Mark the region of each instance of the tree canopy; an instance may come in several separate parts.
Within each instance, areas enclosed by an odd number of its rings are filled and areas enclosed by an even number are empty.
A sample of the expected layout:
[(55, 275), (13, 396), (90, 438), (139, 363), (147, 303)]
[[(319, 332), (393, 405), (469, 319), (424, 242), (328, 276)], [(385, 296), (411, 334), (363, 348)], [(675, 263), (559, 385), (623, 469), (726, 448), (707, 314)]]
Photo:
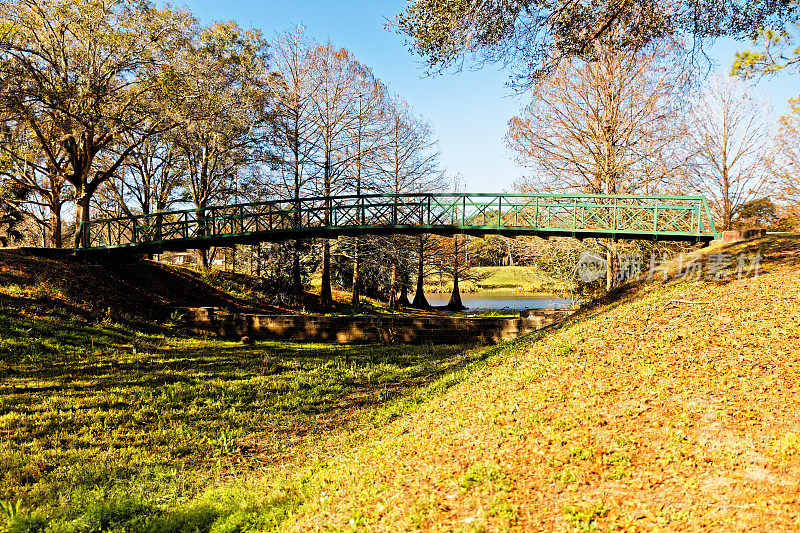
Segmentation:
[(415, 0), (396, 18), (399, 32), (406, 35), (411, 49), (425, 57), (433, 70), (463, 65), (465, 61), (475, 63), (499, 61), (512, 67), (519, 82), (525, 84), (548, 72), (563, 58), (576, 57), (592, 59), (595, 53), (595, 44), (602, 43), (620, 48), (637, 48), (668, 36), (690, 36), (698, 47), (711, 38), (726, 36), (741, 39), (755, 37), (761, 27), (783, 28), (796, 12), (797, 4), (792, 0), (642, 0), (491, 0), (478, 2), (473, 0)]
[(784, 27), (760, 27), (753, 40), (753, 48), (737, 53), (732, 69), (732, 74), (747, 78), (775, 73), (788, 68), (795, 70), (800, 66), (800, 47), (797, 43), (800, 29), (800, 1), (794, 0), (794, 9), (787, 18), (788, 24)]

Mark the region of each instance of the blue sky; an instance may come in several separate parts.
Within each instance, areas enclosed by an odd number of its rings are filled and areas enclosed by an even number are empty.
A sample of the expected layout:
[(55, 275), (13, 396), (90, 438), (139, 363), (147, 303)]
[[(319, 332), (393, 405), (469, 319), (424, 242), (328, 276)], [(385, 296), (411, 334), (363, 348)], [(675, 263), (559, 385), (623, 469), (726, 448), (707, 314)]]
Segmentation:
[[(243, 26), (259, 28), (270, 41), (279, 32), (303, 23), (309, 37), (322, 41), (329, 39), (336, 45), (348, 48), (358, 60), (371, 67), (378, 77), (409, 102), (416, 111), (431, 122), (439, 136), (443, 162), (450, 173), (463, 175), (467, 190), (474, 192), (498, 192), (512, 189), (514, 181), (525, 172), (516, 164), (503, 142), (508, 120), (525, 106), (527, 95), (514, 94), (507, 86), (508, 73), (491, 66), (475, 71), (428, 76), (419, 58), (411, 54), (403, 44), (401, 36), (384, 28), (386, 23), (407, 5), (406, 0), (353, 0), (346, 2), (311, 0), (283, 1), (263, 0), (259, 3), (243, 0), (193, 0), (185, 5), (204, 22), (233, 19)], [(800, 75), (781, 74), (758, 83), (756, 89), (772, 100), (776, 117), (785, 110), (788, 98), (800, 95)], [(722, 73), (729, 70), (735, 51), (744, 48), (746, 44), (726, 41), (713, 46), (710, 55)]]

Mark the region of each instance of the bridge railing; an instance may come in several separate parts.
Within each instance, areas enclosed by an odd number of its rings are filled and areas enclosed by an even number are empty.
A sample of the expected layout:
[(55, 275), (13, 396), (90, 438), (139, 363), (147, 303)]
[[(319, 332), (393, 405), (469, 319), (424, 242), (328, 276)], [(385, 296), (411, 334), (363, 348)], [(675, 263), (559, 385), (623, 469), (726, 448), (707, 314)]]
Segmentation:
[(717, 235), (706, 199), (699, 196), (670, 196), (551, 194), (523, 195), (513, 194), (419, 193), (392, 195), (352, 195), (279, 200), (163, 212), (153, 214), (91, 220), (80, 225), (82, 247), (87, 249), (132, 247), (176, 242), (203, 245), (205, 241), (240, 236), (262, 236), (267, 240), (278, 240), (283, 236), (330, 232), (332, 237), (338, 230), (365, 231), (376, 230), (391, 231), (424, 230), (499, 231), (555, 235), (592, 236), (657, 239), (702, 238), (707, 241)]

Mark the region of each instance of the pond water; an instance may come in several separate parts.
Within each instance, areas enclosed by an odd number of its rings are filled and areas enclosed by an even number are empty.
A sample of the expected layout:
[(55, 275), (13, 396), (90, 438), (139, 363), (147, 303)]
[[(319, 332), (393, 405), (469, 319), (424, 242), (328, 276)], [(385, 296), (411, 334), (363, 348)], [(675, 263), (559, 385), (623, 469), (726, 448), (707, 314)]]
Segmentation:
[[(494, 310), (509, 309), (516, 310), (538, 308), (564, 308), (569, 307), (573, 304), (573, 300), (558, 297), (554, 295), (544, 295), (540, 293), (533, 293), (491, 290), (493, 291), (480, 291), (468, 293), (461, 293), (462, 303), (471, 310)], [(427, 300), (433, 306), (442, 306), (447, 305), (450, 299), (450, 293), (426, 293)]]

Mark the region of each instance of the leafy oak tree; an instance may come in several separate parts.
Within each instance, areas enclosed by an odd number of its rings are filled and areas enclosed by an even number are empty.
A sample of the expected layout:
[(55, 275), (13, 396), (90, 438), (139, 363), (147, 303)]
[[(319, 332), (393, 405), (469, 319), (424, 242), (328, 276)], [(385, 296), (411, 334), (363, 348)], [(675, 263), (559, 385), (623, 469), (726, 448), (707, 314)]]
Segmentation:
[[(175, 80), (180, 98), (175, 118), (180, 126), (172, 132), (173, 141), (182, 154), (186, 167), (186, 178), (191, 199), (202, 221), (207, 206), (227, 200), (235, 189), (237, 176), (246, 165), (265, 158), (263, 152), (271, 108), (268, 65), (267, 44), (257, 30), (243, 30), (233, 22), (219, 22), (210, 26), (198, 28), (190, 42), (173, 61)], [(204, 267), (208, 266), (208, 255), (205, 250), (199, 250), (198, 254)]]
[[(19, 190), (23, 190), (29, 192), (25, 197), (24, 213), (39, 226), (42, 246), (61, 248), (63, 243), (63, 208), (74, 199), (74, 195), (57, 169), (65, 162), (67, 155), (63, 148), (56, 143), (51, 143), (52, 153), (60, 165), (54, 166), (41, 148), (41, 142), (39, 137), (23, 124), (12, 120), (5, 126), (5, 132), (0, 143), (0, 177), (17, 184)], [(46, 138), (52, 138), (52, 133), (47, 131)]]
[[(152, 137), (140, 144), (131, 154), (115, 178), (109, 180), (101, 192), (100, 209), (103, 210), (104, 205), (111, 205), (112, 212), (131, 216), (137, 214), (148, 214), (166, 211), (189, 200), (186, 186), (186, 178), (187, 168), (186, 161), (178, 147), (167, 135)], [(127, 145), (123, 139), (122, 150)]]
[[(132, 151), (147, 138), (170, 130), (175, 124), (161, 113), (160, 101), (171, 88), (163, 67), (185, 40), (185, 29), (193, 21), (185, 12), (168, 8), (159, 9), (145, 0), (117, 0), (109, 2), (100, 0), (16, 0), (0, 2), (0, 76), (4, 81), (0, 91), (0, 106), (3, 120), (13, 128), (24, 128), (32, 132), (52, 174), (70, 183), (75, 189), (78, 223), (89, 220), (90, 201), (97, 189), (117, 172)], [(112, 156), (110, 151), (123, 134), (131, 135), (131, 144)]]
[(691, 36), (699, 48), (708, 40), (724, 35), (738, 39), (754, 37), (761, 27), (785, 28), (796, 11), (795, 0), (722, 0), (715, 2), (704, 0), (593, 0), (578, 2), (570, 0), (495, 0), (478, 2), (470, 0), (414, 0), (396, 19), (398, 31), (407, 36), (411, 49), (425, 57), (431, 69), (440, 69), (468, 63), (501, 62), (511, 67), (521, 85), (525, 85), (547, 73), (563, 58), (596, 59), (595, 43), (604, 42), (620, 49), (638, 48), (667, 37)]

